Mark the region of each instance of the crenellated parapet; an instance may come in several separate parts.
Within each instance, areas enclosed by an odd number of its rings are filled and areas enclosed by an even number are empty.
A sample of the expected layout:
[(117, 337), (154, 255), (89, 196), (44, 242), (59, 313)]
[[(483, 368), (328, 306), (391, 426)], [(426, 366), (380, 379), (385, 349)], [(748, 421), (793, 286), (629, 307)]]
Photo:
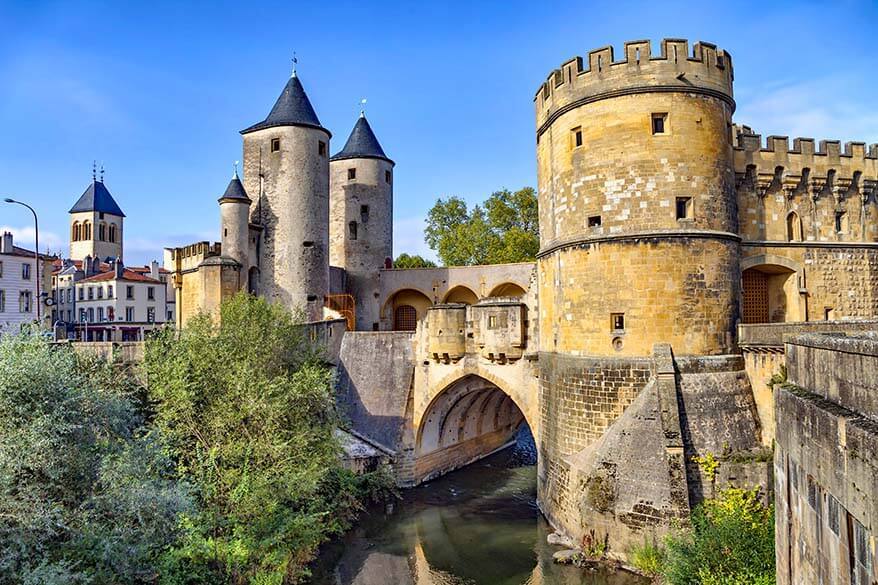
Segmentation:
[(588, 52), (587, 58), (577, 57), (569, 60), (553, 71), (538, 90), (534, 98), (537, 124), (537, 139), (550, 126), (553, 120), (565, 112), (590, 102), (632, 94), (655, 92), (682, 92), (707, 94), (725, 100), (734, 110), (733, 91), (733, 73), (731, 56), (711, 43), (695, 42), (690, 53), (689, 42), (684, 39), (663, 39), (660, 44), (660, 53), (654, 56), (649, 40), (632, 41), (625, 43), (622, 59), (616, 60), (612, 45)]
[(878, 194), (878, 144), (867, 145), (862, 142), (847, 142), (843, 144), (834, 140), (816, 140), (812, 138), (794, 138), (791, 145), (787, 136), (768, 136), (763, 143), (761, 135), (753, 133), (747, 127), (737, 127), (734, 146), (734, 164), (738, 188), (750, 189), (761, 197), (774, 192), (784, 192), (790, 200), (797, 195), (808, 194), (814, 199), (830, 195), (838, 201), (856, 194), (865, 202)]

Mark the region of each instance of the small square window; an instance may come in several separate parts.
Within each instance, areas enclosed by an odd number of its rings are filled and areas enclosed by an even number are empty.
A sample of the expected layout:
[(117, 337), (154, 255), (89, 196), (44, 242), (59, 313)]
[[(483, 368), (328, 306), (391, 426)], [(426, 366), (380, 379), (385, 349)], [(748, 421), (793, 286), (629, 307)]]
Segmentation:
[(390, 170), (386, 170), (385, 173), (385, 182), (389, 184), (391, 183), (392, 179), (392, 174)]
[(327, 146), (325, 142), (321, 141), (319, 141), (318, 146), (318, 152), (319, 156), (325, 157), (327, 153)]
[(623, 331), (625, 328), (625, 324), (624, 313), (611, 313), (611, 323), (613, 331)]
[(361, 205), (360, 208), (361, 223), (367, 223), (369, 218), (369, 206), (367, 205)]
[(652, 116), (652, 132), (654, 135), (659, 134), (665, 134), (667, 131), (667, 121), (668, 113), (653, 113)]
[(493, 315), (490, 315), (488, 319), (488, 328), (491, 329), (496, 329), (497, 327), (497, 317)]
[(693, 203), (691, 197), (676, 197), (676, 220), (687, 219), (691, 219), (693, 216)]
[(601, 216), (597, 215), (599, 216), (592, 216), (588, 217), (587, 224), (589, 228), (600, 227), (601, 225)]
[(274, 138), (272, 139), (271, 140), (270, 146), (270, 150), (273, 154), (273, 152), (278, 152), (280, 149), (280, 138)]
[(348, 180), (352, 180), (356, 179), (356, 168), (349, 168), (347, 174), (347, 176)]
[(583, 145), (583, 138), (581, 126), (576, 128), (572, 129), (572, 142), (574, 149)]
[(358, 225), (356, 221), (352, 221), (348, 223), (349, 231), (349, 236), (350, 240), (357, 240), (358, 234)]

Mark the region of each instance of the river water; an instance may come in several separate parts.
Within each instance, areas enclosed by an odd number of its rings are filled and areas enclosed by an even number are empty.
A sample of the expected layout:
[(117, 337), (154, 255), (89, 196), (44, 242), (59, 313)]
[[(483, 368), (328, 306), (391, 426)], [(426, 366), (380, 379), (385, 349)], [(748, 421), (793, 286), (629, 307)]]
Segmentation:
[(344, 538), (323, 550), (311, 583), (323, 585), (644, 585), (648, 581), (625, 572), (608, 570), (592, 571), (553, 563), (552, 554), (560, 548), (546, 544), (546, 536), (552, 531), (536, 506), (536, 468), (532, 463), (532, 440), (527, 435), (517, 445), (429, 483), (407, 491), (392, 506), (364, 514), (356, 527)]

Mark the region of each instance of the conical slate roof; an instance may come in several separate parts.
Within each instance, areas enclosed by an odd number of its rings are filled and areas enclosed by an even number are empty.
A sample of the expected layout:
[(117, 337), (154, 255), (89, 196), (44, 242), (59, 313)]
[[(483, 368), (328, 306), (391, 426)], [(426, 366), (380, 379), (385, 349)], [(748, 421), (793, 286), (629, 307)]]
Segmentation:
[(392, 160), (387, 157), (365, 116), (361, 114), (342, 150), (331, 158), (331, 160), (339, 160), (355, 158), (373, 158), (382, 159), (394, 164)]
[(231, 201), (235, 202), (250, 203), (251, 201), (246, 192), (244, 187), (239, 178), (237, 172), (236, 172), (229, 184), (223, 196), (218, 199), (219, 202)]
[(87, 212), (100, 212), (107, 213), (122, 217), (126, 217), (105, 186), (103, 182), (93, 178), (93, 181), (71, 209), (68, 213)]
[(294, 73), (284, 88), (266, 119), (241, 131), (241, 134), (246, 134), (254, 131), (272, 127), (285, 126), (305, 126), (325, 130), (322, 126), (298, 77)]

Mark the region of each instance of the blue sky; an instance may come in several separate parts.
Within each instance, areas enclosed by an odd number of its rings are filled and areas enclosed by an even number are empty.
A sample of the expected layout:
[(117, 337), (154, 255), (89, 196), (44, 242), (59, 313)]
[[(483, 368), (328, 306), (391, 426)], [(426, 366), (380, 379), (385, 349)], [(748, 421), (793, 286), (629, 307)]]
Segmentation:
[[(533, 94), (552, 69), (570, 57), (604, 45), (645, 38), (681, 37), (715, 43), (732, 53), (735, 69), (736, 119), (763, 133), (878, 143), (878, 80), (874, 39), (878, 24), (877, 2), (562, 2), (361, 2), (0, 2), (0, 193), (30, 202), (41, 215), (41, 246), (66, 252), (67, 211), (89, 183), (93, 158), (104, 162), (108, 187), (126, 213), (126, 261), (130, 264), (161, 258), (161, 247), (219, 237), (217, 200), (242, 152), (239, 130), (264, 118), (286, 81), (293, 50), (299, 57), (299, 74), (321, 120), (333, 132), (332, 151), (340, 150), (356, 118), (359, 98), (368, 98), (367, 114), (387, 154), (397, 162), (395, 190), (395, 252), (429, 253), (422, 236), (424, 214), (439, 196), (458, 195), (475, 204), (497, 189), (536, 185)], [(29, 214), (22, 208), (0, 204), (0, 228), (14, 229), (21, 244), (32, 240)]]

